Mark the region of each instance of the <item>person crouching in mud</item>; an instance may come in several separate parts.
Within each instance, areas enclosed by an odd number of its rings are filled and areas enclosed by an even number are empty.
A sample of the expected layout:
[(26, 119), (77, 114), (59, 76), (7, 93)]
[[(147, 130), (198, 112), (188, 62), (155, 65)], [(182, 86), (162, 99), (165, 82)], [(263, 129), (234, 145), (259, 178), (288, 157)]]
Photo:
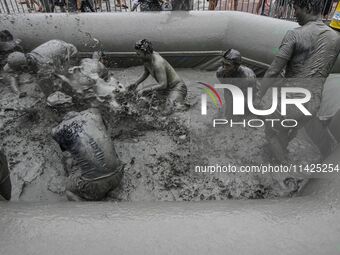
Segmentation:
[[(242, 64), (242, 58), (240, 52), (234, 49), (230, 49), (223, 53), (222, 62), (222, 66), (219, 67), (216, 73), (216, 76), (220, 83), (225, 84), (231, 84), (235, 85), (240, 88), (245, 95), (247, 92), (247, 88), (250, 87), (257, 91), (259, 87), (259, 84), (256, 78), (256, 76), (253, 70), (243, 65)], [(224, 111), (225, 117), (234, 117), (232, 113), (233, 113), (233, 98), (230, 91), (224, 89), (224, 96), (225, 102)]]
[(77, 53), (78, 53), (77, 48), (73, 45), (65, 42), (61, 40), (51, 40), (42, 44), (30, 52), (26, 54), (16, 51), (8, 55), (7, 63), (3, 68), (5, 72), (10, 73), (16, 74), (22, 72), (27, 73), (38, 74), (39, 85), (44, 94), (49, 94), (52, 92), (50, 88), (53, 83), (54, 73), (62, 73), (66, 71), (71, 64), (71, 60), (76, 59)]
[(144, 63), (144, 72), (137, 81), (129, 86), (129, 89), (132, 90), (136, 89), (138, 85), (144, 81), (151, 74), (154, 79), (158, 82), (158, 84), (149, 86), (145, 88), (138, 90), (138, 95), (144, 95), (150, 93), (154, 91), (166, 93), (167, 97), (166, 103), (165, 112), (169, 113), (172, 110), (186, 110), (187, 108), (184, 102), (187, 94), (187, 88), (183, 80), (179, 76), (171, 65), (158, 53), (153, 50), (152, 43), (146, 39), (138, 41), (135, 45), (135, 49), (138, 56), (141, 57)]
[(8, 72), (13, 71), (23, 71), (37, 73), (43, 71), (54, 71), (63, 68), (67, 70), (63, 65), (66, 64), (76, 57), (78, 52), (76, 47), (69, 43), (65, 42), (61, 40), (51, 40), (46, 42), (34, 49), (29, 53), (25, 54), (21, 52), (16, 51), (8, 55), (7, 62), (3, 70)]

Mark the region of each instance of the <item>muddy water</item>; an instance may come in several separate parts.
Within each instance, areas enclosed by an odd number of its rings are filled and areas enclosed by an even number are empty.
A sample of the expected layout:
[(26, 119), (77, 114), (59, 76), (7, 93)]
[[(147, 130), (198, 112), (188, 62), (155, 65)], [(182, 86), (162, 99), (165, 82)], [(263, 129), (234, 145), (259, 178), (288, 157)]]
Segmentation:
[[(188, 102), (193, 106), (189, 111), (175, 114), (166, 118), (159, 116), (150, 116), (137, 120), (132, 117), (121, 118), (119, 121), (111, 121), (112, 137), (120, 158), (126, 163), (125, 173), (120, 187), (109, 193), (107, 200), (114, 201), (186, 201), (261, 198), (275, 197), (287, 195), (280, 184), (286, 176), (278, 175), (244, 174), (229, 173), (217, 174), (195, 173), (195, 166), (200, 166), (219, 163), (238, 165), (267, 163), (269, 159), (262, 149), (264, 142), (263, 128), (225, 128), (216, 131), (211, 128), (211, 120), (217, 113), (212, 105), (208, 104), (209, 112), (208, 117), (203, 118), (200, 113), (200, 99), (201, 91), (196, 81), (216, 83), (214, 72), (205, 72), (182, 68), (179, 73), (189, 87)], [(20, 85), (21, 89), (28, 92), (28, 97), (18, 100), (7, 87), (0, 87), (0, 107), (8, 109), (0, 114), (0, 134), (1, 142), (9, 160), (13, 186), (13, 200), (30, 201), (56, 201), (65, 200), (65, 173), (63, 161), (63, 155), (58, 146), (52, 139), (50, 133), (51, 129), (59, 123), (64, 114), (47, 108), (42, 94), (34, 83)], [(318, 152), (299, 135), (291, 144), (289, 148), (290, 161), (294, 163), (313, 162), (318, 159)], [(128, 84), (135, 80), (142, 72), (141, 66), (122, 70), (113, 70), (116, 77), (122, 84)], [(37, 110), (30, 113), (10, 110), (33, 106)], [(155, 83), (150, 77), (142, 84)], [(116, 116), (109, 117), (116, 120)]]
[(339, 217), (338, 204), (327, 204), (322, 199), (317, 201), (306, 198), (295, 198), (290, 200), (274, 201), (265, 200), (259, 201), (228, 201), (224, 203), (212, 201), (196, 203), (182, 203), (178, 202), (162, 203), (74, 203), (39, 204), (33, 203), (7, 203), (5, 207), (0, 205), (0, 228), (0, 254), (144, 254), (298, 254), (339, 254), (339, 239), (340, 231), (337, 223)]

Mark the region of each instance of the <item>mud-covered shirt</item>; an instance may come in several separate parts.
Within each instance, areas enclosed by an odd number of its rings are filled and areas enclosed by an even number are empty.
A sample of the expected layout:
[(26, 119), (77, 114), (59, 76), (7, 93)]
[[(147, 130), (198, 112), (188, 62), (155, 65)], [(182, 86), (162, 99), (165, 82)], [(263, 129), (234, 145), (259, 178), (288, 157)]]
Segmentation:
[(73, 45), (65, 42), (61, 40), (51, 40), (39, 46), (26, 55), (29, 57), (34, 59), (35, 66), (36, 72), (42, 68), (58, 68), (68, 61), (76, 56), (77, 52), (77, 48)]
[(254, 72), (249, 68), (245, 66), (241, 65), (237, 70), (231, 74), (227, 73), (222, 66), (218, 68), (217, 73), (216, 71), (216, 76), (220, 82), (224, 84), (231, 83), (236, 83), (238, 84), (233, 84), (244, 90), (250, 87), (256, 88), (256, 76)]
[[(335, 62), (340, 50), (340, 38), (337, 32), (336, 32), (330, 28), (321, 21), (311, 21), (301, 27), (290, 30), (287, 32), (279, 48), (279, 50), (276, 56), (288, 60), (286, 67), (285, 78), (327, 78)], [(313, 92), (321, 95), (323, 83), (317, 82), (308, 87)]]

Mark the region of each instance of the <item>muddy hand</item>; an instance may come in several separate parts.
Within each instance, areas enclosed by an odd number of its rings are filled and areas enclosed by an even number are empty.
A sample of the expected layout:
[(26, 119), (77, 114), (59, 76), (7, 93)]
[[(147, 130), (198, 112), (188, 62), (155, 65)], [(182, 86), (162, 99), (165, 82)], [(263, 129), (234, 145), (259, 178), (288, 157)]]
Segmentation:
[(148, 93), (149, 92), (151, 91), (146, 89), (142, 89), (140, 90), (136, 93), (140, 96), (142, 96)]
[(136, 90), (137, 86), (139, 86), (135, 83), (128, 85), (128, 89), (129, 91)]

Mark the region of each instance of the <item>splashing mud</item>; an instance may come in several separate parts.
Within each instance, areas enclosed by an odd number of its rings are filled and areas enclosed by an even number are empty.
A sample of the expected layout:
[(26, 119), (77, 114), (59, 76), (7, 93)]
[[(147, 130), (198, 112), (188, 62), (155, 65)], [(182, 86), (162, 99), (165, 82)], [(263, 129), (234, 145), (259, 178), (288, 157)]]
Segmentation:
[[(137, 99), (133, 92), (125, 92), (117, 95), (115, 99), (121, 107), (114, 109), (104, 106), (99, 107), (103, 118), (113, 140), (119, 157), (126, 165), (120, 186), (108, 194), (107, 200), (120, 201), (183, 201), (266, 198), (287, 195), (281, 184), (286, 176), (276, 175), (264, 175), (252, 173), (229, 173), (211, 174), (195, 172), (195, 166), (202, 166), (214, 163), (240, 165), (265, 163), (270, 161), (263, 150), (264, 136), (262, 128), (225, 128), (216, 132), (211, 129), (210, 119), (203, 119), (200, 113), (200, 90), (195, 81), (217, 82), (214, 72), (205, 72), (181, 68), (178, 72), (188, 86), (188, 102), (192, 106), (190, 110), (166, 116), (162, 115), (162, 101), (150, 100), (146, 98)], [(54, 201), (65, 200), (65, 185), (66, 175), (64, 157), (57, 143), (52, 139), (51, 130), (60, 123), (66, 112), (61, 111), (47, 106), (45, 97), (34, 81), (21, 85), (20, 90), (27, 92), (27, 97), (19, 99), (8, 87), (0, 86), (0, 140), (9, 161), (13, 186), (13, 200), (37, 201), (42, 200)], [(314, 162), (318, 159), (318, 152), (299, 136), (289, 146), (289, 154), (291, 163)], [(134, 67), (122, 70), (113, 70), (114, 77), (123, 84), (130, 84), (142, 71), (142, 67)], [(141, 85), (155, 83), (150, 78)], [(84, 110), (73, 108), (77, 106), (69, 106), (68, 110)]]

